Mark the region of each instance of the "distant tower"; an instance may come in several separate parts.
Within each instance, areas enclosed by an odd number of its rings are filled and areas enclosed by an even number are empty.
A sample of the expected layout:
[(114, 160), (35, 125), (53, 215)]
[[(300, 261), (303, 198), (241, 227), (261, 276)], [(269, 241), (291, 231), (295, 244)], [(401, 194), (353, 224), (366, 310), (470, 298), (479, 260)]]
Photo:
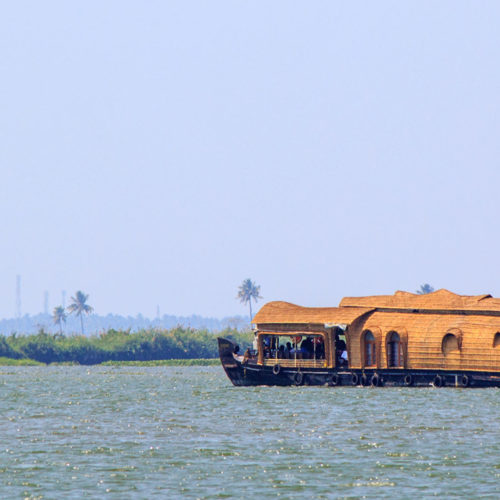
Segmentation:
[(65, 306), (66, 298), (66, 291), (64, 290), (62, 290), (62, 306), (63, 308), (67, 307)]
[(46, 316), (49, 312), (49, 293), (46, 289), (44, 292), (44, 313)]
[(21, 318), (21, 276), (17, 274), (16, 279), (16, 314), (17, 318)]

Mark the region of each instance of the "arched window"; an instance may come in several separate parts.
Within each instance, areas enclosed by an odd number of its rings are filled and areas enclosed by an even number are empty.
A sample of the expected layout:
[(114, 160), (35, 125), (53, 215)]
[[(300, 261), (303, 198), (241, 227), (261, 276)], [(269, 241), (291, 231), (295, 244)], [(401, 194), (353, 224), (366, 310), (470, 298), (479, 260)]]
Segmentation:
[(388, 335), (387, 347), (387, 351), (388, 367), (398, 367), (402, 366), (403, 357), (402, 352), (402, 345), (400, 337), (397, 332), (390, 332)]
[(365, 366), (368, 367), (372, 366), (376, 366), (376, 347), (375, 338), (372, 332), (368, 330), (364, 335), (365, 357)]
[(450, 333), (448, 333), (443, 337), (442, 344), (442, 352), (445, 356), (453, 352), (459, 351), (459, 347), (458, 338), (454, 335)]
[(497, 332), (494, 337), (493, 347), (496, 348), (500, 348), (500, 332)]

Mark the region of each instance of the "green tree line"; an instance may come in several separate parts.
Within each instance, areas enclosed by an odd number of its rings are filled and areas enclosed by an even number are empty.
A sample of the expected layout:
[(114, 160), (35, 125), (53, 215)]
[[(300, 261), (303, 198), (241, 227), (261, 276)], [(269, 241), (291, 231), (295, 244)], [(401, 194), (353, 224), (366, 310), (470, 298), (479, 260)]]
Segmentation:
[[(168, 330), (149, 329), (132, 333), (126, 330), (111, 330), (94, 336), (49, 334), (42, 329), (35, 335), (20, 335), (0, 336), (0, 357), (19, 359), (27, 358), (44, 363), (65, 362), (86, 365), (97, 364), (109, 361), (146, 361), (176, 359), (216, 358), (218, 355), (217, 336), (207, 330), (197, 330), (181, 327)], [(243, 349), (251, 344), (253, 336), (251, 332), (242, 332), (228, 329), (217, 334), (237, 342)]]

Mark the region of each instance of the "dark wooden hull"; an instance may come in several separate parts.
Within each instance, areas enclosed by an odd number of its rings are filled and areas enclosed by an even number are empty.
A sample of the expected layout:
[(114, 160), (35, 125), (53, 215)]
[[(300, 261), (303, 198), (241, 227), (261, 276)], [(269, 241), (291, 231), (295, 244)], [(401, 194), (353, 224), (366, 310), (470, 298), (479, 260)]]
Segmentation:
[(242, 362), (233, 356), (236, 345), (226, 339), (218, 338), (219, 352), (222, 365), (228, 377), (235, 386), (257, 386), (261, 385), (274, 386), (334, 386), (411, 387), (427, 387), (431, 385), (438, 387), (500, 387), (500, 372), (423, 370), (387, 369), (351, 369), (307, 368), (265, 366), (259, 365), (252, 361)]

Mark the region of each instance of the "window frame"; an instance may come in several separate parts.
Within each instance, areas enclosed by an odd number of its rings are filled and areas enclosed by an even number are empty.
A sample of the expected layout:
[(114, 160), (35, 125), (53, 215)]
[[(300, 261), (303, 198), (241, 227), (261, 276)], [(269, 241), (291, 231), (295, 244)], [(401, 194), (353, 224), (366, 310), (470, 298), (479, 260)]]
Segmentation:
[[(370, 330), (368, 329), (363, 332), (363, 342), (364, 364), (364, 368), (377, 368), (377, 340), (375, 334)], [(372, 339), (367, 339), (368, 335), (370, 335)], [(371, 364), (367, 363), (372, 360)]]
[[(445, 358), (449, 356), (453, 355), (453, 353), (460, 353), (461, 349), (461, 344), (459, 336), (452, 332), (447, 332), (443, 337), (441, 343), (441, 352), (442, 354)], [(449, 350), (445, 350), (445, 345), (450, 342), (446, 342), (447, 337), (449, 339), (453, 338), (456, 346), (457, 347)]]
[[(402, 336), (397, 330), (392, 330), (387, 333), (386, 338), (386, 344), (387, 366), (389, 368), (404, 368), (404, 357)], [(395, 360), (396, 362), (391, 364), (394, 358), (393, 354), (396, 354)], [(397, 341), (392, 340), (394, 335), (397, 336)], [(393, 347), (395, 343), (398, 347)]]
[(498, 332), (496, 332), (493, 337), (493, 342), (492, 347), (495, 349), (500, 349), (500, 331)]

